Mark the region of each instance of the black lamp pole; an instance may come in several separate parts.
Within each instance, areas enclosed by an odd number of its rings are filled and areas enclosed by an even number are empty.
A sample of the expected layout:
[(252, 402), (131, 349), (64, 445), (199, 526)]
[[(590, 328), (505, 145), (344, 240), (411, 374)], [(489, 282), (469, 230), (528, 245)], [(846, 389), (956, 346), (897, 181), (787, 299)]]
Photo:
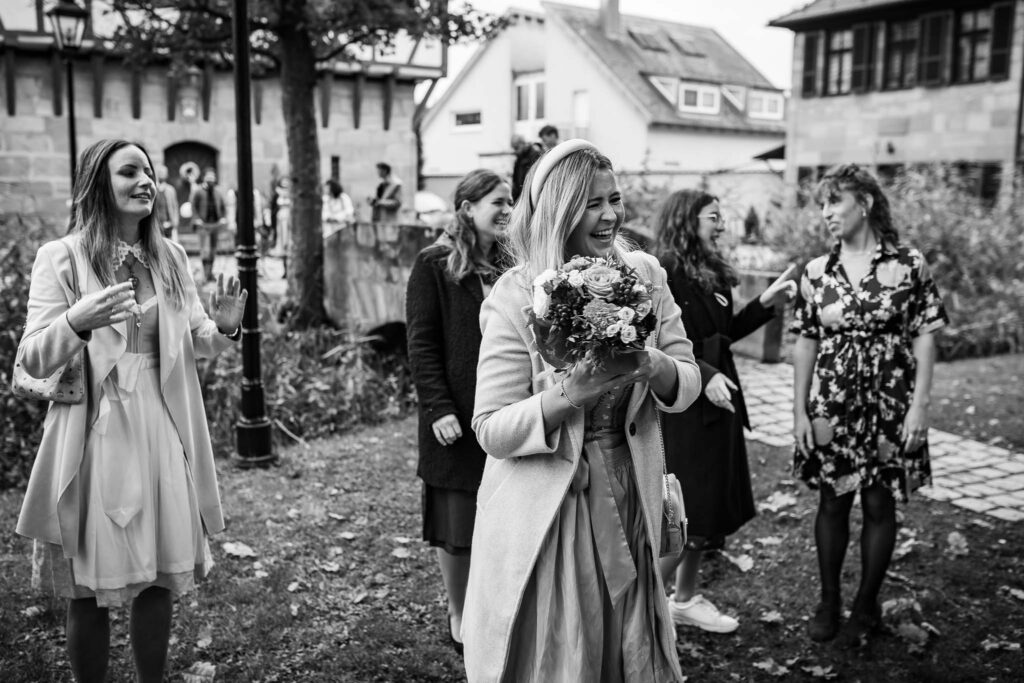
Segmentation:
[(272, 449), (271, 424), (266, 414), (261, 372), (257, 277), (258, 252), (256, 246), (253, 212), (253, 188), (251, 151), (250, 58), (248, 9), (248, 0), (234, 0), (233, 31), (238, 183), (237, 214), (238, 243), (236, 254), (241, 285), (249, 294), (242, 320), (242, 354), (243, 374), (241, 400), (241, 415), (236, 426), (237, 440), (237, 462), (242, 467), (269, 466), (277, 461)]
[(72, 0), (61, 0), (46, 12), (52, 26), (57, 47), (64, 59), (66, 67), (66, 81), (68, 100), (68, 120), (71, 187), (72, 194), (76, 174), (77, 152), (77, 142), (75, 120), (75, 110), (73, 56), (81, 47), (90, 13)]
[(72, 194), (74, 190), (74, 183), (76, 175), (77, 151), (77, 144), (75, 116), (75, 101), (74, 90), (73, 61), (70, 54), (65, 52), (64, 59), (66, 67), (66, 79), (68, 103), (68, 120), (71, 188)]

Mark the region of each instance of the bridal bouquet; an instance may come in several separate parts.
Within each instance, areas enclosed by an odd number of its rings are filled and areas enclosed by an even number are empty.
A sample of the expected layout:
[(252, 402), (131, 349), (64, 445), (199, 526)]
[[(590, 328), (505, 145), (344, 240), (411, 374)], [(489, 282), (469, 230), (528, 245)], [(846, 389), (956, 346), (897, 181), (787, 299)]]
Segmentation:
[(633, 268), (603, 258), (575, 257), (557, 270), (548, 269), (535, 278), (533, 285), (533, 305), (530, 321), (542, 358), (552, 366), (562, 369), (586, 359), (600, 370), (617, 357), (642, 350), (657, 321), (652, 311), (652, 283), (641, 278)]

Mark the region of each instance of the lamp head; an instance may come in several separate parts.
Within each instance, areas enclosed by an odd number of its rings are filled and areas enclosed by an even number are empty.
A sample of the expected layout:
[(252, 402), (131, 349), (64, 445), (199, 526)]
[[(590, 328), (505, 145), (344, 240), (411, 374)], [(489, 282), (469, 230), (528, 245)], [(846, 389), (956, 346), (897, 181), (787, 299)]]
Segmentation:
[(60, 1), (45, 13), (50, 21), (58, 48), (62, 51), (78, 51), (82, 45), (89, 16), (89, 12), (72, 0), (58, 0)]

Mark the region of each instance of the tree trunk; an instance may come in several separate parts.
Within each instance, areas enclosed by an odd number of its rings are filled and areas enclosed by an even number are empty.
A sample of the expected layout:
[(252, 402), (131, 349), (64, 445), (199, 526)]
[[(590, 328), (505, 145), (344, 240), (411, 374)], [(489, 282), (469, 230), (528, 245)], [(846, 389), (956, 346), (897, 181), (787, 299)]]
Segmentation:
[(320, 154), (315, 114), (314, 91), (316, 83), (316, 63), (312, 40), (303, 16), (306, 10), (307, 0), (283, 0), (279, 33), (281, 61), (282, 106), (289, 160), (288, 175), (292, 178), (291, 241), (287, 266), (289, 297), (295, 306), (292, 326), (307, 327), (321, 324), (327, 319), (324, 307), (323, 250), (321, 219)]

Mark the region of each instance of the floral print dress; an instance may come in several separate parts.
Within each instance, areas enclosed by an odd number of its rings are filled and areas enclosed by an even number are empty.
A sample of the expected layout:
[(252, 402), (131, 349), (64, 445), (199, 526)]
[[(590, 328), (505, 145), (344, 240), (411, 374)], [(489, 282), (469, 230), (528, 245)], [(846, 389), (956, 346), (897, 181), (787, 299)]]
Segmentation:
[(859, 288), (852, 286), (840, 262), (838, 243), (831, 253), (809, 261), (801, 280), (792, 332), (819, 342), (808, 408), (816, 447), (805, 455), (796, 450), (793, 472), (813, 488), (829, 487), (837, 496), (878, 484), (890, 490), (897, 501), (905, 502), (910, 492), (931, 481), (927, 442), (913, 452), (904, 452), (900, 432), (913, 395), (916, 367), (912, 346), (913, 337), (939, 330), (948, 320), (942, 301), (922, 254), (914, 248), (879, 244)]

